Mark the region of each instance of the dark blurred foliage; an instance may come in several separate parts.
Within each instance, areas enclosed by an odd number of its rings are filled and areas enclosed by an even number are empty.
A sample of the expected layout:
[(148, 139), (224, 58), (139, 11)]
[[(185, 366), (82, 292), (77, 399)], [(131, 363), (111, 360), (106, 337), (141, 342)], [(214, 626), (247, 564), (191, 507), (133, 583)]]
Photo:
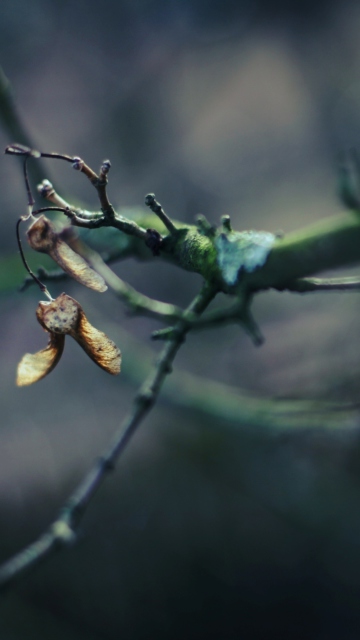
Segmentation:
[[(2, 0), (0, 25), (1, 61), (30, 134), (40, 149), (80, 155), (96, 169), (105, 156), (112, 160), (109, 191), (113, 205), (142, 207), (145, 193), (154, 192), (172, 217), (189, 221), (200, 211), (216, 224), (223, 213), (230, 213), (235, 228), (294, 229), (341, 210), (335, 195), (337, 154), (360, 143), (360, 88), (358, 78), (360, 12), (357, 3), (175, 0), (92, 2)], [(336, 430), (310, 425), (306, 432), (250, 430), (172, 405), (170, 399), (156, 407), (130, 445), (115, 474), (97, 496), (83, 522), (78, 545), (47, 562), (2, 598), (0, 605), (0, 640), (92, 640), (285, 638), (354, 639), (359, 637), (360, 558), (359, 479), (359, 433), (356, 426)], [(30, 389), (14, 388), (15, 366), (24, 353), (43, 347), (46, 339), (34, 316), (40, 294), (32, 289), (21, 295), (17, 292), (1, 296), (0, 545), (1, 560), (29, 542), (45, 528), (94, 458), (104, 449), (130, 405), (135, 387), (129, 378), (111, 379), (93, 366), (69, 339), (62, 361), (50, 377)], [(306, 297), (269, 293), (256, 300), (254, 310), (267, 342), (257, 351), (236, 326), (190, 336), (175, 364), (174, 380), (180, 368), (242, 389), (282, 398), (318, 398), (357, 403), (360, 383), (359, 304), (357, 294)], [(106, 293), (102, 298), (71, 283), (52, 286), (53, 296), (64, 290), (79, 299), (91, 321), (121, 344), (126, 361), (137, 358), (156, 322), (125, 316), (123, 306)], [(156, 262), (144, 265), (131, 260), (116, 267), (121, 276), (146, 294), (185, 306), (199, 288), (199, 278)], [(1, 256), (16, 255), (14, 220), (24, 211), (25, 193), (16, 162), (6, 156), (1, 163)], [(62, 195), (95, 209), (97, 199), (84, 179), (61, 164), (47, 163), (47, 168)], [(130, 336), (138, 341), (136, 356), (130, 347)], [(2, 145), (13, 142), (1, 131)]]

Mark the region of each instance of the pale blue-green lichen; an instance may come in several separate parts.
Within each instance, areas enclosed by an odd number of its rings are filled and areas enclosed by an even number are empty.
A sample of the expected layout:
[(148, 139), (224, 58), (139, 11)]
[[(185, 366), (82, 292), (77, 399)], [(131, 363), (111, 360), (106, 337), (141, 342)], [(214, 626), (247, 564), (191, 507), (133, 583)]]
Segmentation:
[(217, 251), (217, 262), (222, 274), (224, 281), (231, 286), (236, 284), (241, 269), (249, 273), (264, 265), (275, 240), (275, 236), (272, 233), (260, 231), (245, 231), (241, 232), (222, 233), (218, 235), (215, 241), (215, 247)]

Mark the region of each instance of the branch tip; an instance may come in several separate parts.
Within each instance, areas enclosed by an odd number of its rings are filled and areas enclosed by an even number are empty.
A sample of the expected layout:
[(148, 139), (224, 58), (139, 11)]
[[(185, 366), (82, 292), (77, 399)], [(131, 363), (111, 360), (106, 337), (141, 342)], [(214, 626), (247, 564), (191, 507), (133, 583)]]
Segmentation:
[(170, 233), (171, 234), (176, 232), (176, 227), (168, 216), (163, 209), (160, 203), (156, 202), (155, 194), (150, 193), (145, 196), (145, 205), (149, 207), (159, 218), (163, 223)]
[(111, 167), (111, 163), (110, 160), (106, 159), (107, 160), (104, 160), (100, 168), (100, 177), (105, 177), (109, 172)]
[(225, 215), (221, 217), (221, 221), (223, 228), (225, 231), (230, 232), (232, 231), (231, 220), (229, 215)]

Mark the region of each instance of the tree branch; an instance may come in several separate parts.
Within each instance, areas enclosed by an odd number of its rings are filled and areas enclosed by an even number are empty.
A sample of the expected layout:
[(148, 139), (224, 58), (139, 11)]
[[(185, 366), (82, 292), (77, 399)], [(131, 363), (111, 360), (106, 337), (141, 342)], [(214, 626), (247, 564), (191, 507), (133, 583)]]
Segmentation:
[(178, 321), (176, 325), (176, 332), (173, 339), (166, 344), (155, 366), (134, 398), (132, 408), (124, 420), (112, 443), (101, 459), (92, 467), (70, 497), (49, 529), (34, 542), (7, 561), (0, 568), (0, 589), (7, 587), (11, 582), (36, 565), (56, 550), (67, 546), (76, 539), (75, 532), (81, 517), (100, 486), (114, 466), (133, 435), (156, 401), (166, 376), (170, 374), (172, 369), (172, 364), (189, 328), (186, 319), (187, 315), (200, 314), (204, 311), (217, 292), (206, 284), (190, 305), (184, 315), (184, 319)]
[[(236, 303), (227, 309), (220, 309), (207, 313), (203, 318), (189, 317), (187, 321), (190, 329), (195, 330), (205, 329), (216, 326), (223, 325), (230, 323), (237, 323), (241, 325), (249, 335), (256, 346), (260, 346), (264, 340), (260, 330), (252, 315), (250, 308), (252, 297), (246, 294), (240, 294)], [(153, 332), (152, 339), (157, 340), (166, 340), (171, 339), (175, 330), (173, 327), (170, 327)]]
[(293, 292), (301, 293), (325, 291), (360, 291), (360, 278), (346, 277), (344, 278), (331, 278), (327, 279), (313, 278), (300, 278), (282, 287), (280, 286), (275, 288), (281, 291), (286, 290)]

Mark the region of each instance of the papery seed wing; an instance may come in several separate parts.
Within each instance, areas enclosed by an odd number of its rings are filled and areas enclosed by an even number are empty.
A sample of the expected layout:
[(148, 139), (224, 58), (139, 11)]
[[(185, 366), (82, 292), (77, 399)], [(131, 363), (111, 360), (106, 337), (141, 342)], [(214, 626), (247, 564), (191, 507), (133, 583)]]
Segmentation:
[(58, 238), (55, 247), (48, 253), (52, 258), (63, 270), (73, 278), (85, 286), (97, 291), (102, 292), (107, 291), (107, 286), (103, 278), (91, 268), (81, 256), (73, 251), (66, 243), (59, 239)]
[(103, 278), (91, 268), (81, 256), (70, 248), (60, 237), (51, 221), (42, 215), (32, 223), (27, 232), (28, 242), (33, 249), (42, 253), (46, 253), (69, 275), (82, 284), (97, 291), (102, 292), (106, 290), (107, 286)]
[(61, 335), (50, 334), (50, 340), (46, 348), (34, 354), (25, 354), (19, 364), (17, 370), (17, 375), (16, 382), (17, 386), (25, 386), (30, 385), (40, 380), (52, 371), (58, 362), (62, 354), (64, 346), (65, 336)]
[(119, 375), (121, 367), (121, 353), (115, 343), (107, 337), (105, 333), (101, 332), (90, 324), (82, 310), (80, 310), (79, 324), (76, 331), (72, 331), (70, 334), (80, 345), (95, 363), (109, 373), (113, 375)]

